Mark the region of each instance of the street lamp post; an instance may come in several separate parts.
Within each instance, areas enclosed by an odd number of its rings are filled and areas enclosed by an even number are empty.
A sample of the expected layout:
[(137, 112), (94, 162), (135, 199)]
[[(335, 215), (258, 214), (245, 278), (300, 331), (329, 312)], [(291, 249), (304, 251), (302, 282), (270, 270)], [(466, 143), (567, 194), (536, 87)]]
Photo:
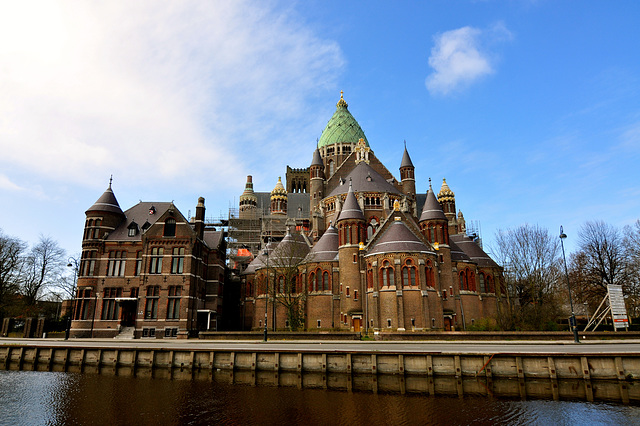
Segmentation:
[(264, 332), (263, 341), (267, 343), (268, 335), (268, 328), (267, 324), (268, 316), (268, 303), (269, 291), (268, 287), (269, 283), (269, 258), (268, 243), (266, 248), (263, 252), (266, 256), (267, 260), (266, 267), (267, 267), (266, 274), (265, 301), (265, 307), (264, 328)]
[(78, 268), (78, 260), (73, 257), (69, 257), (67, 267), (73, 267), (74, 275), (73, 281), (72, 296), (72, 301), (71, 312), (67, 318), (67, 327), (65, 331), (65, 340), (68, 340), (70, 333), (71, 321), (73, 316), (75, 312), (76, 298), (77, 276)]
[(560, 233), (559, 237), (561, 240), (562, 251), (565, 271), (568, 289), (569, 294), (569, 298), (571, 310), (571, 316), (570, 325), (572, 329), (575, 343), (580, 343), (578, 335), (576, 320), (572, 301), (571, 290), (568, 271), (563, 241), (568, 236), (563, 232), (563, 228), (564, 227), (560, 226)]

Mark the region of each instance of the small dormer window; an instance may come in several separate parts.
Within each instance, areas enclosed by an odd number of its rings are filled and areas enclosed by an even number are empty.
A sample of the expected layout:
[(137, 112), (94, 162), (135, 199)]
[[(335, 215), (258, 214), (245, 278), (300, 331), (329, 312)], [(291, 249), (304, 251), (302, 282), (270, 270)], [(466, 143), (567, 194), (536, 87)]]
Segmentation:
[(148, 221), (147, 221), (146, 220), (142, 227), (142, 230), (143, 232), (147, 230), (151, 225)]
[(369, 183), (370, 182), (372, 181), (372, 177), (371, 177), (370, 173), (368, 173), (366, 179)]
[(128, 236), (131, 237), (135, 237), (138, 233), (138, 226), (136, 222), (134, 220), (128, 227)]
[(151, 206), (149, 210), (149, 215), (151, 215), (155, 214), (156, 211), (155, 206)]

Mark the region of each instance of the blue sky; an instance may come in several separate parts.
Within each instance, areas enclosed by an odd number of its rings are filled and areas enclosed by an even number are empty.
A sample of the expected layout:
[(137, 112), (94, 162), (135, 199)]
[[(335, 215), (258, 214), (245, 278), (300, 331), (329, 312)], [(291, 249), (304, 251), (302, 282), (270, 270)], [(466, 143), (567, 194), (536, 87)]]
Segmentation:
[(425, 193), (431, 176), (436, 192), (445, 176), (467, 221), (479, 221), (485, 243), (490, 247), (496, 231), (530, 223), (549, 228), (553, 234), (564, 224), (569, 252), (574, 249), (579, 225), (598, 218), (620, 227), (640, 219), (640, 3), (633, 1), (509, 1), (349, 2), (322, 0), (315, 1), (117, 2), (0, 2), (0, 228), (6, 233), (34, 243), (40, 233), (53, 237), (70, 253), (79, 253), (85, 211), (103, 193), (113, 173), (113, 189), (124, 210), (139, 201), (174, 201), (183, 214), (194, 211), (198, 196), (206, 197), (207, 217), (227, 217), (229, 206), (236, 206), (247, 175), (252, 173), (257, 191), (270, 191), (288, 166), (307, 167), (316, 141), (333, 112), (341, 89), (352, 113), (363, 128), (374, 152), (397, 177), (404, 139), (416, 168), (417, 190)]

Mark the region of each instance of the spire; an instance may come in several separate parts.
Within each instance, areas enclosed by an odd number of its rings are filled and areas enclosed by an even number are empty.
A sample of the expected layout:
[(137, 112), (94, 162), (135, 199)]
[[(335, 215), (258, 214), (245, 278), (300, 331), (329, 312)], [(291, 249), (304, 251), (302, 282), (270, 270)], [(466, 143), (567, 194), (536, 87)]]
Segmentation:
[(400, 167), (401, 169), (407, 167), (415, 168), (411, 160), (407, 150), (406, 147), (406, 139), (404, 142), (404, 151), (401, 164)]
[(348, 192), (346, 196), (344, 204), (337, 221), (341, 221), (347, 219), (365, 220), (364, 216), (353, 191), (352, 182), (350, 178), (349, 188)]
[(428, 189), (425, 202), (422, 213), (420, 217), (419, 222), (436, 219), (439, 220), (447, 220), (443, 210), (435, 195), (431, 186), (431, 181)]

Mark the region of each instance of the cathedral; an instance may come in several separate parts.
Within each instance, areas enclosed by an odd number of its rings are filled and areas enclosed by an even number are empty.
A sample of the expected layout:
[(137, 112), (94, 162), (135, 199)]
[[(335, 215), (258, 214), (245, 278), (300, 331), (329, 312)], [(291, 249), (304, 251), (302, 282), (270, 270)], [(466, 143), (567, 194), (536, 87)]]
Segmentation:
[(272, 192), (254, 192), (252, 178), (248, 176), (245, 189), (240, 197), (237, 215), (229, 220), (230, 267), (240, 272), (243, 329), (389, 331), (464, 330), (479, 320), (496, 318), (504, 299), (502, 269), (483, 251), (476, 238), (467, 235), (464, 217), (456, 208), (455, 195), (444, 178), (437, 195), (429, 182), (425, 192), (417, 192), (414, 166), (406, 147), (400, 156), (399, 181), (376, 156), (359, 124), (350, 112), (342, 93), (336, 109), (319, 138), (308, 168), (287, 168), (285, 183), (279, 178)]

